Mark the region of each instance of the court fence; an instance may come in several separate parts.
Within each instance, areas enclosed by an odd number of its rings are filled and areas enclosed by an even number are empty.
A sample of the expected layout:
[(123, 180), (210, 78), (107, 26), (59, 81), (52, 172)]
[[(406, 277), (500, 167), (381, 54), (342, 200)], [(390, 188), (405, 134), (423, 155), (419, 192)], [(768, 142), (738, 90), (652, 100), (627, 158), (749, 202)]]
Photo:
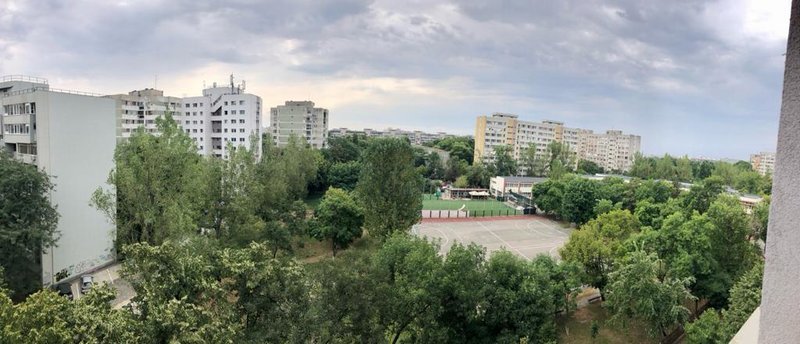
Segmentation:
[(535, 214), (531, 209), (513, 209), (509, 208), (507, 209), (496, 209), (474, 210), (422, 210), (421, 212), (422, 218), (431, 218), (435, 219), (440, 218), (457, 218), (480, 217), (513, 216)]

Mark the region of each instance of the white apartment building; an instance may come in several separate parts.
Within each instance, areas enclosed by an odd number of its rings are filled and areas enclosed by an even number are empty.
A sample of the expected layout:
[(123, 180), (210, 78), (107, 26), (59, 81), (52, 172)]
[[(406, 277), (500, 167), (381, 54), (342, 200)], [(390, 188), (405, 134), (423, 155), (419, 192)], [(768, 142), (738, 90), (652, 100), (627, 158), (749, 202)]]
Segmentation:
[[(581, 159), (593, 161), (609, 170), (628, 170), (632, 165), (634, 154), (640, 150), (640, 137), (635, 135), (625, 135), (619, 130), (610, 130), (603, 134), (595, 134), (590, 130), (566, 127), (562, 122), (546, 120), (540, 122), (526, 121), (519, 120), (517, 115), (505, 113), (494, 113), (489, 116), (479, 116), (476, 122), (474, 155), (476, 160), (492, 161), (495, 147), (505, 145), (511, 147), (513, 156), (519, 163), (525, 151), (531, 144), (535, 144), (537, 153), (542, 157), (546, 157), (548, 145), (552, 142), (563, 142), (576, 156), (576, 163)], [(520, 163), (520, 169), (525, 169)]]
[(200, 154), (227, 158), (229, 154), (227, 150), (229, 142), (234, 148), (241, 146), (250, 148), (253, 143), (260, 157), (261, 147), (261, 98), (252, 94), (244, 93), (244, 83), (235, 86), (232, 75), (229, 86), (219, 87), (215, 83), (209, 88), (204, 89), (201, 96), (179, 98), (164, 96), (163, 91), (154, 89), (135, 90), (128, 93), (108, 96), (116, 101), (117, 135), (119, 139), (127, 139), (137, 128), (142, 127), (149, 133), (157, 133), (156, 118), (172, 113), (174, 120), (194, 141)]
[(753, 169), (762, 175), (772, 174), (775, 169), (775, 160), (776, 154), (773, 152), (761, 152), (757, 154), (751, 154), (750, 158), (750, 162)]
[(418, 145), (423, 145), (443, 138), (457, 136), (443, 132), (437, 132), (433, 133), (416, 130), (412, 131), (394, 128), (388, 128), (384, 130), (375, 130), (367, 128), (362, 130), (351, 130), (347, 128), (335, 128), (328, 131), (328, 137), (341, 137), (356, 134), (363, 135), (369, 137), (404, 137), (408, 138), (411, 144)]
[(327, 147), (329, 113), (327, 109), (321, 108), (315, 108), (314, 102), (310, 101), (286, 101), (284, 105), (271, 108), (271, 130), (273, 142), (276, 146), (282, 147), (288, 144), (290, 136), (294, 135), (301, 139), (304, 139), (312, 148), (323, 148)]
[(225, 87), (217, 87), (216, 82), (209, 88), (204, 89), (201, 96), (183, 98), (182, 116), (174, 117), (185, 131), (196, 142), (199, 152), (204, 155), (212, 155), (226, 159), (229, 154), (227, 145), (231, 144), (234, 150), (237, 146), (249, 147), (256, 147), (258, 157), (261, 152), (261, 113), (262, 105), (261, 98), (252, 94), (244, 93), (244, 83), (235, 86), (231, 75), (230, 85)]
[(181, 98), (175, 97), (164, 96), (163, 91), (149, 88), (141, 90), (135, 90), (125, 94), (109, 95), (108, 97), (114, 99), (116, 103), (117, 135), (118, 139), (127, 139), (138, 127), (144, 127), (146, 132), (151, 133), (157, 133), (156, 119), (170, 113), (174, 116), (181, 116), (181, 109), (183, 102)]
[(45, 79), (20, 76), (0, 77), (0, 106), (2, 129), (1, 146), (23, 162), (35, 165), (50, 176), (55, 187), (50, 196), (51, 201), (60, 215), (57, 228), (60, 235), (55, 247), (48, 248), (42, 253), (41, 268), (43, 285), (51, 284), (57, 272), (65, 271), (69, 277), (76, 276), (110, 262), (114, 260), (113, 243), (113, 226), (102, 213), (90, 205), (90, 199), (94, 190), (106, 183), (109, 171), (114, 167), (113, 158), (116, 141), (115, 100), (88, 93), (51, 89)]
[(638, 135), (623, 134), (621, 130), (608, 130), (605, 134), (595, 133), (588, 131), (582, 133), (582, 144), (578, 146), (578, 158), (594, 162), (608, 172), (617, 171), (628, 171), (632, 168), (634, 159), (634, 154), (640, 151), (641, 139)]

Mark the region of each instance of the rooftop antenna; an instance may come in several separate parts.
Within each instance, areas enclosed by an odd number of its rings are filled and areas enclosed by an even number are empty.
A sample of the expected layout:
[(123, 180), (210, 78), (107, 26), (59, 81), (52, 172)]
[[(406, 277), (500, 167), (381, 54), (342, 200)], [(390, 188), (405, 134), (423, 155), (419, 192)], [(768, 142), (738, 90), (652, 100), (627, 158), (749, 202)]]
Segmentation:
[(231, 93), (234, 93), (234, 78), (233, 74), (230, 74), (230, 81)]

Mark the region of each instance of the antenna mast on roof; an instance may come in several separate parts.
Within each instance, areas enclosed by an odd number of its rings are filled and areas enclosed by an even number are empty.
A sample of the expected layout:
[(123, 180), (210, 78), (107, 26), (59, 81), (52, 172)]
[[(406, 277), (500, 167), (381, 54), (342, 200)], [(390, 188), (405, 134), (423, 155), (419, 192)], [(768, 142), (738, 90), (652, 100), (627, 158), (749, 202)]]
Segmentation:
[(235, 92), (234, 77), (232, 73), (230, 76), (230, 81), (231, 93), (233, 93)]

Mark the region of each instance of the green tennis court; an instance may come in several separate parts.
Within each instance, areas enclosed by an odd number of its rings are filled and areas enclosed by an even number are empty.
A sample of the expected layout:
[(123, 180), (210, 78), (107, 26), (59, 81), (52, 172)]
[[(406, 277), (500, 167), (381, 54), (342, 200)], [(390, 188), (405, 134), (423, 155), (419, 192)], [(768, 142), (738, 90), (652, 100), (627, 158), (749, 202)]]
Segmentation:
[(464, 206), (466, 207), (463, 210), (471, 211), (488, 210), (499, 210), (514, 209), (501, 202), (493, 199), (485, 200), (443, 200), (429, 199), (426, 197), (423, 201), (423, 210), (457, 210)]

